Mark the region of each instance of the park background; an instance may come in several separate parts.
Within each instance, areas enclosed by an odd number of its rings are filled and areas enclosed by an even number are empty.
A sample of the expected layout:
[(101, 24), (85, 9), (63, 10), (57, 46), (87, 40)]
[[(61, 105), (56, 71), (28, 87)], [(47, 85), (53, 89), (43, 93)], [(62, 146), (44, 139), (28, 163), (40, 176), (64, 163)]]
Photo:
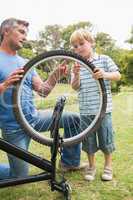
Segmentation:
[[(113, 200), (118, 200), (122, 199), (127, 200), (133, 200), (133, 138), (132, 134), (133, 130), (133, 60), (133, 14), (132, 10), (133, 4), (132, 0), (126, 0), (122, 1), (118, 0), (107, 1), (103, 0), (95, 1), (83, 0), (81, 1), (71, 0), (66, 1), (62, 0), (53, 1), (33, 0), (35, 1), (27, 0), (20, 1), (14, 0), (10, 1), (6, 0), (1, 3), (0, 14), (1, 12), (0, 22), (9, 17), (14, 17), (28, 20), (30, 23), (28, 39), (23, 48), (19, 52), (20, 55), (26, 58), (30, 59), (43, 52), (55, 49), (70, 49), (69, 42), (69, 37), (74, 30), (78, 28), (84, 28), (92, 32), (96, 42), (95, 48), (98, 53), (109, 55), (116, 63), (119, 66), (122, 76), (121, 80), (116, 83), (112, 83), (113, 101), (113, 122), (116, 135), (115, 134), (116, 144), (116, 151), (113, 158), (114, 174), (114, 180), (108, 183), (100, 181), (100, 177), (103, 166), (103, 159), (100, 151), (97, 155), (97, 162), (98, 174), (96, 180), (91, 183), (84, 181), (82, 172), (74, 172), (66, 174), (66, 176), (72, 187), (72, 200)], [(64, 198), (57, 192), (51, 192), (47, 182), (41, 182), (10, 188), (0, 189), (0, 199), (5, 200), (48, 200), (60, 200)], [(48, 147), (44, 147), (33, 141), (30, 147), (30, 151), (49, 159), (50, 155)], [(6, 156), (1, 150), (1, 156), (0, 161), (2, 162), (6, 161)], [(38, 172), (38, 168), (31, 167), (31, 174)], [(82, 161), (86, 161), (86, 157), (83, 152)]]

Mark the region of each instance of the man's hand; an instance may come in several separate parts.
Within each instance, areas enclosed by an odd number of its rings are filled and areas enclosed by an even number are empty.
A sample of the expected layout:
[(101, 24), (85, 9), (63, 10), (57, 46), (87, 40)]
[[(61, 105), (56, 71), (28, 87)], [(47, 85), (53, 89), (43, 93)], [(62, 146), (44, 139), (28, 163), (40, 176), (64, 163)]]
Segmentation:
[(0, 93), (4, 91), (9, 87), (15, 83), (16, 82), (20, 80), (23, 76), (24, 71), (23, 68), (20, 68), (14, 71), (14, 72), (10, 74), (4, 82), (0, 84)]
[(68, 71), (67, 62), (66, 60), (64, 61), (62, 61), (64, 62), (60, 64), (57, 69), (58, 71), (58, 73), (61, 77), (66, 76), (68, 75)]
[(4, 81), (5, 86), (8, 87), (15, 83), (15, 82), (20, 80), (23, 76), (24, 71), (23, 68), (20, 68), (14, 71), (14, 72), (10, 74), (8, 78)]

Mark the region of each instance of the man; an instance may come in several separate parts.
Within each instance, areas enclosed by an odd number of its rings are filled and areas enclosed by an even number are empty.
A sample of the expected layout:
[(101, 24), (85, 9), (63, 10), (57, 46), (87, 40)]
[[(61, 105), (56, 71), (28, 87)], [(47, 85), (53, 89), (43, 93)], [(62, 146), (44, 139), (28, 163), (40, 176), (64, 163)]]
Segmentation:
[[(0, 51), (0, 107), (0, 127), (2, 131), (2, 137), (9, 142), (26, 150), (28, 150), (30, 139), (28, 135), (21, 129), (14, 116), (12, 108), (12, 95), (13, 83), (19, 80), (23, 75), (23, 67), (27, 61), (21, 57), (17, 54), (17, 50), (21, 49), (26, 39), (29, 24), (25, 21), (12, 18), (8, 18), (1, 24), (0, 31), (1, 40)], [(33, 102), (31, 102), (32, 96), (32, 89), (47, 96), (55, 86), (60, 74), (60, 75), (64, 75), (65, 71), (64, 66), (60, 65), (49, 77), (47, 81), (43, 82), (35, 70), (31, 71), (28, 77), (28, 79), (24, 86), (27, 89), (23, 91), (23, 95), (27, 95), (25, 93), (28, 89), (29, 95), (26, 96), (29, 98), (30, 106), (28, 104), (28, 99), (26, 102), (25, 109), (28, 109), (28, 112), (30, 112), (30, 120), (34, 120), (38, 119), (39, 123), (34, 127), (40, 131), (46, 131), (48, 128), (51, 121), (52, 114), (51, 112), (43, 113), (39, 113), (34, 106)], [(9, 154), (8, 155), (9, 165), (0, 165), (0, 179), (26, 176), (28, 173), (28, 163)], [(80, 144), (73, 147), (64, 148), (62, 154), (61, 161), (61, 165), (64, 170), (79, 169), (80, 167)], [(79, 116), (74, 113), (64, 113), (61, 119), (60, 128), (64, 123), (64, 133), (67, 138), (71, 134), (77, 133), (76, 132), (74, 124), (79, 124)]]

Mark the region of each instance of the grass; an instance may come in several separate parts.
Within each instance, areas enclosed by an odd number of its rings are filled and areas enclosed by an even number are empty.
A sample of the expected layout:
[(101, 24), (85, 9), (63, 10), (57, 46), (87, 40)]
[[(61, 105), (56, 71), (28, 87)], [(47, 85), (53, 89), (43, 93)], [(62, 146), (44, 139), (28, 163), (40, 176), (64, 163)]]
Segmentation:
[[(65, 176), (72, 188), (72, 200), (122, 200), (133, 200), (133, 90), (130, 88), (124, 88), (120, 93), (113, 95), (113, 102), (114, 106), (113, 115), (113, 121), (115, 132), (116, 147), (117, 147), (113, 157), (114, 179), (110, 182), (103, 182), (99, 179), (103, 169), (103, 156), (101, 152), (98, 152), (96, 157), (97, 163), (97, 173), (96, 180), (90, 183), (85, 181), (83, 177), (83, 172), (75, 172), (67, 173)], [(50, 187), (47, 181), (42, 182), (34, 183), (18, 186), (0, 189), (0, 199), (3, 200), (63, 200), (62, 194), (58, 192), (51, 192)], [(30, 146), (30, 151), (45, 158), (50, 159), (50, 152), (48, 147), (39, 144), (33, 141)], [(5, 153), (1, 151), (0, 162), (6, 161)], [(39, 169), (32, 166), (30, 168), (32, 174), (39, 172)], [(82, 151), (82, 161), (87, 161), (86, 156)]]
[[(53, 107), (55, 105), (56, 99), (57, 99), (61, 96), (66, 96), (67, 98), (67, 104), (69, 107), (69, 111), (70, 109), (71, 104), (75, 110), (75, 106), (72, 105), (77, 102), (78, 98), (77, 96), (77, 92), (73, 90), (70, 86), (71, 85), (61, 84), (57, 84), (56, 86), (48, 96), (44, 99), (45, 98), (40, 98), (40, 96), (37, 96), (37, 99), (35, 95), (35, 103), (38, 109), (49, 108)], [(65, 108), (66, 110), (66, 105)]]

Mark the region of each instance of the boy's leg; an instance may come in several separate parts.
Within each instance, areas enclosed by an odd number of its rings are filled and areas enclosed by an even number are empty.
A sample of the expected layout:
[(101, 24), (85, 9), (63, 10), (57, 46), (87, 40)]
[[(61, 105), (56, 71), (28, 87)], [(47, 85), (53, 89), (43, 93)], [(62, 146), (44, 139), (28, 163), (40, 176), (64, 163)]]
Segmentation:
[[(92, 133), (82, 142), (82, 146), (83, 152), (84, 150), (87, 154), (89, 165), (88, 169), (86, 171), (85, 176), (85, 180), (90, 181), (94, 180), (95, 178), (96, 170), (95, 157), (95, 153), (96, 153), (98, 149), (97, 144), (96, 133)], [(81, 116), (81, 126), (82, 130), (86, 129), (89, 125), (93, 119), (95, 117), (93, 116)]]
[(111, 113), (107, 113), (103, 119), (100, 127), (98, 131), (99, 147), (101, 149), (104, 154), (105, 161), (104, 166), (104, 171), (102, 176), (102, 180), (108, 180), (106, 181), (112, 180), (113, 175), (112, 170), (112, 153), (115, 149), (114, 140), (114, 133), (112, 125), (112, 117)]
[(104, 153), (104, 160), (105, 158), (104, 168), (107, 168), (105, 167), (112, 169), (112, 154), (108, 154)]
[[(96, 153), (98, 149), (97, 145), (98, 146), (97, 144), (96, 133), (91, 133), (91, 134), (87, 136), (85, 140), (83, 140), (82, 145), (83, 152), (84, 150), (87, 154), (89, 165), (91, 167), (95, 167), (95, 151)], [(88, 127), (92, 120), (93, 120), (94, 116), (84, 115), (85, 116), (81, 116), (81, 129), (84, 130), (87, 128), (88, 128)]]
[(105, 181), (111, 181), (113, 177), (112, 166), (112, 154), (108, 154), (104, 153), (104, 156), (105, 160), (103, 173), (101, 177), (102, 180)]
[(89, 167), (91, 168), (95, 168), (96, 165), (95, 160), (95, 154), (87, 154), (89, 163)]

